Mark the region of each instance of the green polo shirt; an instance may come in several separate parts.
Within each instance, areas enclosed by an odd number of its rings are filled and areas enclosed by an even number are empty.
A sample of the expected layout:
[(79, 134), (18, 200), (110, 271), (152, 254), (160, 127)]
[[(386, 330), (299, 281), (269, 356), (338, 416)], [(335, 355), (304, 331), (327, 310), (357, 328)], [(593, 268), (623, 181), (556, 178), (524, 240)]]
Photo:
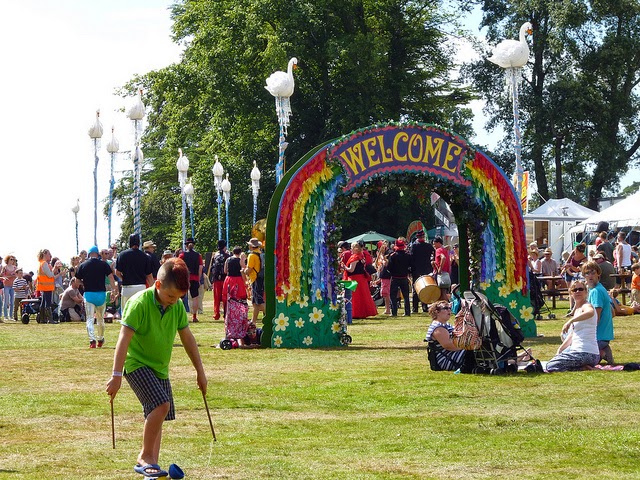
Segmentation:
[(155, 295), (155, 285), (129, 298), (123, 313), (122, 325), (131, 328), (135, 332), (129, 345), (125, 362), (125, 372), (130, 373), (141, 367), (146, 366), (152, 369), (158, 378), (165, 379), (169, 377), (169, 366), (174, 342), (177, 331), (189, 327), (185, 306), (181, 300), (165, 309), (157, 302)]

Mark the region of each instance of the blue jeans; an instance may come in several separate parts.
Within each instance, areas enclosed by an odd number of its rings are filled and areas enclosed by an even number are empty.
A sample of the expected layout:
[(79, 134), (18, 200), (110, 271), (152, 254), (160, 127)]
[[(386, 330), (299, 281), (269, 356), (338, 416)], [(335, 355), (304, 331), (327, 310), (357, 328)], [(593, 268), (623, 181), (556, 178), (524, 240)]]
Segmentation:
[(10, 318), (12, 316), (14, 303), (15, 291), (13, 287), (4, 286), (3, 292), (4, 291), (3, 295), (4, 299), (4, 308), (3, 306), (4, 317)]

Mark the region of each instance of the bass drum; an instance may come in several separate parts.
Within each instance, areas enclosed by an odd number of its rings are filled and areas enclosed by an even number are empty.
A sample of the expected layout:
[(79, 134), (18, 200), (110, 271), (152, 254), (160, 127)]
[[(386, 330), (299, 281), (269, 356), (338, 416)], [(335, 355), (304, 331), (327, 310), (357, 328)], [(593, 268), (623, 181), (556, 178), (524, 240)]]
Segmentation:
[(429, 304), (436, 302), (441, 297), (441, 291), (437, 284), (436, 279), (430, 275), (422, 275), (414, 283), (414, 291), (417, 293), (418, 297), (422, 303)]

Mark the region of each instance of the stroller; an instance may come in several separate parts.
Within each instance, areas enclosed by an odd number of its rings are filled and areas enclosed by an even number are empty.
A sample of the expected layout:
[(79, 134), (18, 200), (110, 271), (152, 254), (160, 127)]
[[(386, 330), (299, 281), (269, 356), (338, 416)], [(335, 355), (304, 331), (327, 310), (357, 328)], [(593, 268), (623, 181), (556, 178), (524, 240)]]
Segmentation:
[[(30, 299), (22, 299), (20, 302), (20, 310), (21, 320), (23, 324), (28, 324), (30, 321), (31, 315), (35, 315), (37, 323), (46, 323), (44, 316), (40, 311), (41, 298), (32, 298)], [(57, 304), (52, 303), (51, 308), (51, 322), (58, 322), (59, 318), (57, 311)]]
[(39, 324), (42, 321), (39, 314), (40, 310), (40, 304), (41, 302), (39, 298), (34, 298), (30, 299), (22, 299), (20, 302), (20, 312), (21, 320), (23, 324), (28, 324), (30, 321), (31, 315), (36, 315), (36, 319)]
[(374, 282), (371, 283), (370, 288), (370, 292), (376, 306), (377, 307), (385, 306), (384, 305), (384, 299), (381, 294), (381, 283), (378, 279), (378, 281)]
[(533, 313), (536, 320), (543, 320), (542, 312), (543, 306), (546, 312), (549, 319), (555, 319), (556, 317), (546, 303), (544, 299), (541, 282), (533, 272), (529, 272), (530, 298), (532, 306), (534, 310)]
[(534, 360), (529, 352), (524, 349), (520, 343), (525, 339), (517, 320), (506, 307), (498, 304), (494, 305), (481, 293), (472, 290), (464, 292), (461, 304), (462, 309), (470, 309), (476, 322), (482, 341), (481, 347), (474, 351), (476, 366), (474, 373), (489, 373), (493, 374), (514, 373), (518, 371), (518, 350), (521, 350)]
[(344, 294), (344, 290), (347, 289), (354, 291), (357, 285), (357, 282), (348, 280), (341, 280), (336, 283), (338, 290), (338, 301), (341, 306), (341, 314), (339, 319), (340, 329), (340, 341), (343, 346), (346, 346), (352, 343), (352, 337), (348, 334), (347, 319), (347, 308), (351, 308), (351, 300), (347, 300)]

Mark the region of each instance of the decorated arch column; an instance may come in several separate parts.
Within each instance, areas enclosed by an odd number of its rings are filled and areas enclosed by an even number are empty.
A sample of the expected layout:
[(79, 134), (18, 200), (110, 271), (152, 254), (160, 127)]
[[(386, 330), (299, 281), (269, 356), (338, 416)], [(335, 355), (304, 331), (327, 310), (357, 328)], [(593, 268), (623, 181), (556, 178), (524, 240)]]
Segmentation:
[[(340, 306), (336, 289), (337, 271), (336, 252), (330, 242), (331, 226), (327, 221), (327, 214), (332, 210), (337, 196), (353, 193), (375, 179), (393, 175), (412, 175), (437, 180), (439, 185), (450, 186), (448, 202), (453, 203), (457, 220), (467, 212), (482, 212), (482, 216), (468, 214), (458, 223), (467, 229), (462, 236), (474, 239), (470, 254), (476, 284), (492, 302), (506, 305), (520, 321), (526, 336), (535, 335), (535, 325), (527, 290), (527, 256), (523, 216), (514, 191), (504, 172), (486, 155), (467, 144), (462, 138), (435, 126), (415, 123), (395, 123), (368, 127), (315, 148), (288, 170), (274, 192), (267, 220), (265, 267), (266, 312), (262, 340), (263, 346), (282, 348), (332, 347), (340, 345)], [(469, 267), (461, 264), (461, 272)]]

